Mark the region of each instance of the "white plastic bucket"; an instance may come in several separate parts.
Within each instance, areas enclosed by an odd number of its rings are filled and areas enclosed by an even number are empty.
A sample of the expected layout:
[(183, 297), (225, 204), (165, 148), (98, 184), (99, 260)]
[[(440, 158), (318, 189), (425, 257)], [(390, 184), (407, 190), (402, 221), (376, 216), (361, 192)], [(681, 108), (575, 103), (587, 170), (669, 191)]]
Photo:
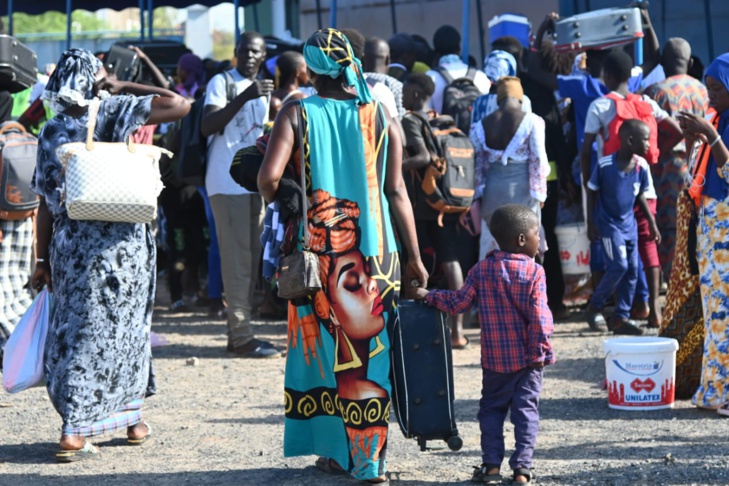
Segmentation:
[(675, 372), (676, 352), (680, 346), (675, 339), (658, 337), (627, 337), (604, 340), (605, 359), (608, 388), (608, 406), (613, 409), (626, 410), (655, 410), (673, 407), (675, 396)]
[(587, 233), (586, 224), (582, 223), (574, 223), (565, 225), (556, 226), (554, 230), (558, 240), (558, 245), (563, 274), (572, 275), (590, 273), (590, 242)]

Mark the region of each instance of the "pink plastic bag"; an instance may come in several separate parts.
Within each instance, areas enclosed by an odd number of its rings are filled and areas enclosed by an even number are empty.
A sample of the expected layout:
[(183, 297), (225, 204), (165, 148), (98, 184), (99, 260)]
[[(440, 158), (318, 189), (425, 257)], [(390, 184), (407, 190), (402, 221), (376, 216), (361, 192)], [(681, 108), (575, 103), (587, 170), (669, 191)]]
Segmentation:
[(44, 362), (43, 358), (46, 338), (50, 320), (52, 304), (52, 299), (48, 290), (44, 289), (38, 295), (23, 316), (9, 338), (5, 347), (3, 361), (3, 386), (9, 393), (16, 393), (42, 383), (44, 376)]

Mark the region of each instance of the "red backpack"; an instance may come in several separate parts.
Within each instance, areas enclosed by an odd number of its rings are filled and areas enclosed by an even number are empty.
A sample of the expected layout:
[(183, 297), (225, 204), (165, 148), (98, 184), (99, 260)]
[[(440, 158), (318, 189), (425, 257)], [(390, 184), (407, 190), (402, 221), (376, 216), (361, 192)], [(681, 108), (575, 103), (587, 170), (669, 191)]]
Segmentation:
[(603, 152), (604, 156), (610, 155), (618, 151), (620, 147), (620, 139), (618, 135), (619, 130), (624, 121), (631, 119), (637, 119), (647, 124), (650, 129), (650, 148), (648, 152), (645, 156), (646, 161), (650, 164), (656, 164), (658, 161), (659, 153), (657, 140), (658, 132), (658, 127), (651, 105), (647, 102), (643, 100), (641, 96), (629, 93), (624, 98), (614, 93), (610, 93), (605, 96), (614, 101), (616, 109), (616, 115), (608, 127), (608, 138), (604, 141)]

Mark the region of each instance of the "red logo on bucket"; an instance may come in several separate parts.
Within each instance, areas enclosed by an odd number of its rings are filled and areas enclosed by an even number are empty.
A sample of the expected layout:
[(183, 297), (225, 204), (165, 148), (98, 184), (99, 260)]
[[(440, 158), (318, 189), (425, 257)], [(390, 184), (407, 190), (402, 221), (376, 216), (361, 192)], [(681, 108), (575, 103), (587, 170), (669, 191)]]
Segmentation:
[[(651, 394), (646, 387), (651, 380), (651, 390), (657, 386), (649, 377), (645, 382), (638, 379), (634, 380), (631, 384), (627, 385), (614, 380), (608, 382), (608, 401), (610, 405), (619, 406), (635, 407), (637, 408), (651, 406), (669, 406), (674, 403), (675, 395), (675, 391), (674, 384), (672, 379), (667, 379), (664, 383), (660, 385), (660, 393)], [(640, 387), (640, 391), (645, 391), (645, 394), (629, 390), (638, 382)]]
[[(580, 251), (580, 253), (575, 255), (575, 258), (578, 265), (584, 266), (589, 265), (590, 256), (589, 255), (589, 251), (585, 252), (586, 251)], [(560, 257), (561, 261), (568, 261), (572, 258), (572, 254), (566, 250), (562, 250), (564, 251), (560, 251)]]
[(642, 391), (650, 392), (654, 389), (656, 385), (654, 381), (650, 378), (643, 380), (637, 378), (631, 382), (630, 386), (634, 391), (638, 393)]

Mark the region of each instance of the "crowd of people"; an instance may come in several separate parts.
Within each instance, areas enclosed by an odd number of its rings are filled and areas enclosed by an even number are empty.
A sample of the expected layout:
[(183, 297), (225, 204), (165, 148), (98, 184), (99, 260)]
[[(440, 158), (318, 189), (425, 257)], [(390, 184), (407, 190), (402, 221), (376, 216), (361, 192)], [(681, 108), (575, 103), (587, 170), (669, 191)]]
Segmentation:
[[(643, 335), (641, 323), (681, 342), (677, 373), (677, 395), (729, 416), (727, 220), (729, 140), (729, 53), (720, 56), (702, 73), (687, 41), (671, 37), (661, 49), (647, 13), (643, 9), (645, 63), (635, 67), (630, 47), (558, 53), (553, 44), (555, 13), (545, 18), (529, 46), (510, 36), (494, 39), (482, 66), (461, 60), (461, 34), (451, 25), (438, 28), (431, 43), (419, 36), (399, 33), (388, 40), (366, 37), (355, 29), (323, 29), (312, 34), (301, 48), (268, 60), (264, 36), (248, 31), (236, 41), (233, 66), (212, 74), (194, 53), (181, 56), (173, 81), (159, 71), (140, 49), (138, 55), (151, 74), (149, 83), (122, 82), (107, 74), (100, 59), (80, 48), (65, 52), (46, 81), (42, 96), (53, 113), (39, 133), (37, 166), (31, 189), (41, 198), (37, 216), (23, 221), (3, 221), (0, 344), (7, 338), (30, 301), (31, 289), (51, 288), (55, 306), (45, 351), (46, 383), (51, 400), (63, 421), (58, 460), (65, 463), (99, 456), (99, 449), (87, 437), (125, 429), (130, 444), (143, 444), (153, 431), (142, 418), (143, 399), (155, 393), (150, 337), (157, 275), (165, 275), (173, 313), (207, 305), (210, 318), (227, 320), (227, 352), (245, 358), (286, 358), (284, 454), (321, 456), (315, 465), (328, 474), (347, 474), (370, 483), (385, 483), (391, 385), (389, 338), (400, 297), (417, 298), (450, 314), (452, 350), (470, 346), (463, 327), (475, 324), (481, 331), (483, 390), (480, 411), (483, 463), (472, 476), (476, 482), (498, 482), (504, 454), (503, 422), (510, 409), (518, 448), (509, 462), (515, 483), (529, 483), (539, 421), (538, 406), (543, 368), (556, 360), (550, 341), (555, 321), (570, 319), (556, 229), (558, 222), (584, 222), (591, 242), (590, 265), (593, 287), (584, 315), (591, 331), (619, 335)], [(203, 103), (199, 123), (208, 168), (197, 186), (174, 178), (174, 157), (169, 163), (155, 225), (69, 219), (62, 197), (65, 175), (54, 149), (61, 143), (85, 140), (89, 102), (102, 98), (94, 140), (161, 144), (178, 152), (182, 119), (193, 114), (191, 103)], [(470, 179), (468, 208), (444, 209), (423, 186), (435, 163), (442, 163), (434, 132), (460, 138), (459, 157), (472, 158), (472, 168), (450, 167)], [(287, 303), (276, 296), (275, 271), (281, 256), (304, 250), (317, 255), (320, 290)], [(288, 347), (283, 350), (255, 336), (255, 317), (288, 318)], [(668, 283), (667, 308), (660, 308), (660, 290)], [(245, 183), (231, 174), (243, 160)], [(308, 414), (306, 401), (323, 405)]]

